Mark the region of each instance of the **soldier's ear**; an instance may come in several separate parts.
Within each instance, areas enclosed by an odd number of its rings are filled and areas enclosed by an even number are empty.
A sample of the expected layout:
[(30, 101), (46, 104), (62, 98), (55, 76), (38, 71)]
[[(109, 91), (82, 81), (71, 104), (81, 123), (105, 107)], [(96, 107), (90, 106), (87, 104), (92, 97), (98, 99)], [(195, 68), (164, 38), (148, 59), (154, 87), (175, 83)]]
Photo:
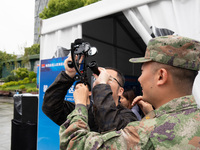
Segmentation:
[(156, 76), (157, 84), (158, 86), (162, 85), (166, 83), (168, 79), (168, 75), (169, 75), (166, 69), (162, 68), (158, 70)]

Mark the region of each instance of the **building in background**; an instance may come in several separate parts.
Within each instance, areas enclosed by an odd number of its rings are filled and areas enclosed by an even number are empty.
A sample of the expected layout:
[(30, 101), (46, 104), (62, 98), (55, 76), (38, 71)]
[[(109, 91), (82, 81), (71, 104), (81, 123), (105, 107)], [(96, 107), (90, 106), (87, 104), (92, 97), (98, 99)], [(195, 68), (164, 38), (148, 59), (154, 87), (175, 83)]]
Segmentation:
[(39, 44), (40, 42), (40, 23), (41, 19), (39, 18), (39, 14), (42, 12), (45, 7), (46, 6), (47, 6), (49, 0), (35, 0), (35, 7), (34, 22), (34, 44)]
[[(3, 64), (2, 67), (2, 78), (6, 78), (7, 76), (12, 74), (12, 71), (17, 69), (18, 68), (26, 68), (30, 71), (35, 71), (33, 72), (37, 73), (37, 67), (39, 63), (40, 57), (40, 55), (38, 54), (34, 54), (36, 55), (32, 55), (28, 56), (28, 60), (24, 65), (23, 62), (24, 58), (22, 57), (17, 58), (16, 60), (14, 59), (9, 60), (1, 63)], [(9, 63), (9, 66), (7, 66), (7, 63)]]

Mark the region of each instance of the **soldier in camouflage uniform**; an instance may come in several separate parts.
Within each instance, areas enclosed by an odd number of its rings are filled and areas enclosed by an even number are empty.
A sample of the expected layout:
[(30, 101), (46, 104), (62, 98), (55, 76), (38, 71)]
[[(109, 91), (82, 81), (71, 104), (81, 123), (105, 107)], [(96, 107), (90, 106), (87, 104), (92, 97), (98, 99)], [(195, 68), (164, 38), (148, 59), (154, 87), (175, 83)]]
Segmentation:
[[(197, 72), (200, 68), (200, 42), (187, 38), (179, 36), (167, 36), (163, 37), (158, 37), (149, 41), (144, 58), (133, 58), (128, 61), (135, 63), (143, 63), (142, 68), (142, 73), (138, 80), (140, 83), (143, 90), (143, 100), (152, 104), (156, 109), (150, 112), (140, 121), (131, 122), (123, 129), (117, 131), (113, 131), (102, 134), (95, 132), (91, 132), (88, 126), (88, 116), (85, 101), (88, 90), (82, 83), (77, 87), (74, 93), (75, 100), (77, 103), (75, 110), (69, 115), (66, 122), (60, 127), (60, 149), (87, 149), (85, 150), (94, 149), (117, 149), (122, 150), (129, 149), (142, 149), (146, 150), (153, 149), (160, 150), (167, 149), (176, 150), (178, 149), (183, 150), (200, 149), (200, 111), (197, 107), (194, 97), (191, 95), (192, 91), (192, 86)], [(106, 71), (102, 70), (96, 81), (106, 84)]]

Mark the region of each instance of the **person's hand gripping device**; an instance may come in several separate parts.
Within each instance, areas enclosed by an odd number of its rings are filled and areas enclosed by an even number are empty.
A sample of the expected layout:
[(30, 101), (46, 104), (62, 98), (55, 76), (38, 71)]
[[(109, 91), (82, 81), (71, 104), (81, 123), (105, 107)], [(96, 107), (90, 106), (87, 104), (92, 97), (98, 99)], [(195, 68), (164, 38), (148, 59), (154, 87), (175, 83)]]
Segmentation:
[[(89, 43), (84, 41), (81, 39), (77, 39), (73, 42), (75, 43), (71, 43), (71, 53), (72, 61), (68, 62), (68, 66), (71, 68), (73, 68), (74, 67), (78, 74), (75, 76), (75, 80), (80, 80), (85, 83), (88, 81), (87, 76), (87, 68), (90, 68), (94, 74), (100, 75), (99, 74), (99, 72), (98, 67), (96, 61), (93, 61), (87, 64), (87, 58), (91, 56), (93, 56), (97, 53), (97, 49), (95, 47), (91, 47)], [(84, 55), (83, 60), (80, 64), (79, 62), (80, 60), (82, 55)], [(76, 60), (76, 56), (78, 56), (77, 58)]]

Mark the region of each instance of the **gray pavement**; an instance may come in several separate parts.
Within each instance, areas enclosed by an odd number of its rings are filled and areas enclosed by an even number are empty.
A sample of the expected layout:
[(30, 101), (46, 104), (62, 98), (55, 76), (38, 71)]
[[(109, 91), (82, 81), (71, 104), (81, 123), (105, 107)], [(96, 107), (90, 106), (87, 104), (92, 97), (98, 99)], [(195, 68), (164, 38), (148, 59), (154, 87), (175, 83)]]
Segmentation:
[(13, 97), (1, 97), (0, 95), (0, 150), (10, 150), (11, 148), (11, 121), (13, 118), (13, 101), (14, 103)]

